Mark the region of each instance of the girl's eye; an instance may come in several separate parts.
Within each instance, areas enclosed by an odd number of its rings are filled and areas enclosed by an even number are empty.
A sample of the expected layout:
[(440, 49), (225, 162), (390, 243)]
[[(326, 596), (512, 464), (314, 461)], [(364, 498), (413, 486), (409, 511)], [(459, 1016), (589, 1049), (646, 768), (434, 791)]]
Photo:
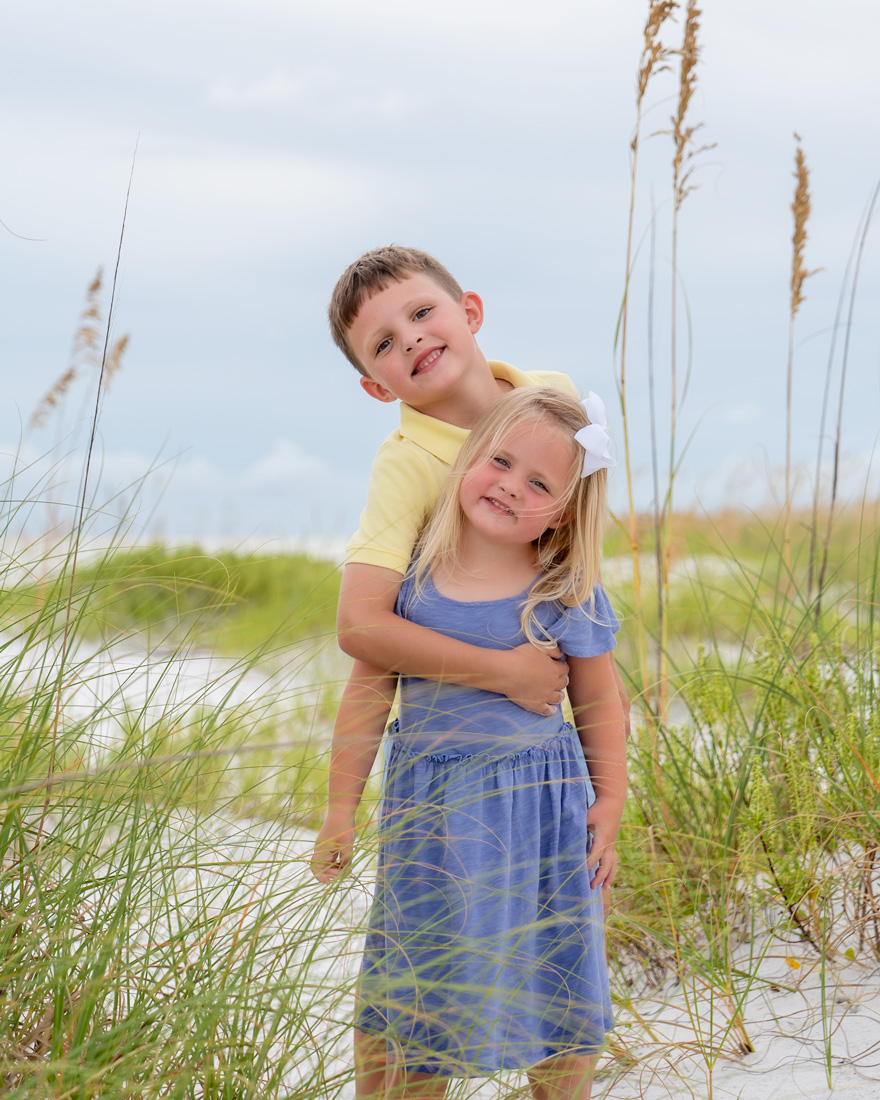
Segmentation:
[(493, 456), (492, 459), (493, 462), (505, 468), (507, 468), (509, 465), (508, 461), (504, 458), (500, 456)]
[(391, 343), (390, 339), (386, 339), (381, 341), (377, 347), (375, 353), (377, 355), (381, 354)]
[(548, 487), (542, 482), (538, 480), (534, 480), (533, 483), (537, 488), (544, 492), (550, 493)]
[(419, 320), (423, 319), (429, 315), (433, 307), (424, 307), (416, 311), (414, 315), (414, 320)]

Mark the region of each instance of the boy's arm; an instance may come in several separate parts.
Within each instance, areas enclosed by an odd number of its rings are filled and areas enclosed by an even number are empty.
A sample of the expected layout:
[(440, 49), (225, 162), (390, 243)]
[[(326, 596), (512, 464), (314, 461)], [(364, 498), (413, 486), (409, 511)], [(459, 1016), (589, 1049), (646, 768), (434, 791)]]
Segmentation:
[(355, 815), (384, 731), (395, 693), (397, 676), (361, 662), (356, 661), (341, 700), (334, 726), (329, 773), (328, 811), (317, 838), (311, 862), (312, 872), (319, 881), (326, 882), (339, 875), (351, 862), (355, 832)]
[(615, 669), (612, 654), (608, 652), (600, 656), (583, 658), (569, 657), (570, 681), (568, 690), (577, 728), (596, 798), (588, 812), (587, 821), (594, 838), (587, 866), (597, 869), (591, 884), (610, 886), (616, 874), (617, 866), (616, 840), (621, 821), (626, 793), (626, 745), (623, 709), (615, 680)]
[(462, 642), (401, 618), (393, 613), (402, 578), (395, 570), (350, 562), (344, 569), (338, 608), (339, 645), (346, 653), (360, 661), (406, 675), (467, 685), (505, 695), (526, 710), (543, 715), (552, 714), (568, 682), (568, 663), (529, 644), (506, 650), (495, 650)]

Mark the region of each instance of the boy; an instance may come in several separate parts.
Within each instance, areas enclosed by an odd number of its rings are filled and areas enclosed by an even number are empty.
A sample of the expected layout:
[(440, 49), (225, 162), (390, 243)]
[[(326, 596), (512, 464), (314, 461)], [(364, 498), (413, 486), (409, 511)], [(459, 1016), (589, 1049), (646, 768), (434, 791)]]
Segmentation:
[(452, 276), (436, 259), (418, 250), (393, 245), (366, 253), (344, 271), (334, 290), (328, 312), (333, 339), (361, 375), (360, 384), (370, 396), (385, 403), (401, 399), (401, 428), (386, 439), (375, 458), (361, 526), (348, 545), (338, 611), (339, 644), (346, 653), (371, 666), (429, 679), (444, 679), (500, 693), (537, 714), (550, 714), (564, 694), (568, 671), (559, 651), (551, 655), (527, 644), (511, 650), (493, 650), (466, 644), (401, 619), (394, 614), (395, 601), (418, 534), (468, 430), (500, 395), (516, 386), (547, 385), (577, 394), (568, 376), (554, 372), (523, 373), (506, 364), (487, 361), (474, 339), (484, 320), (482, 302), (474, 292), (464, 293)]
[[(578, 395), (568, 376), (553, 372), (523, 373), (506, 364), (486, 361), (475, 340), (483, 319), (482, 300), (473, 292), (464, 293), (449, 272), (432, 257), (420, 250), (391, 246), (366, 253), (345, 270), (333, 292), (328, 315), (333, 339), (360, 374), (360, 385), (371, 397), (384, 402), (401, 401), (401, 426), (379, 448), (372, 468), (367, 501), (358, 530), (348, 544), (338, 610), (339, 645), (356, 661), (337, 716), (330, 782), (330, 807), (316, 842), (311, 868), (324, 883), (342, 872), (352, 858), (356, 810), (376, 747), (345, 734), (369, 724), (369, 707), (375, 707), (380, 730), (388, 711), (381, 692), (386, 672), (470, 685), (503, 694), (532, 713), (551, 714), (565, 695), (569, 669), (559, 649), (550, 654), (528, 644), (504, 651), (469, 645), (394, 615), (397, 596), (419, 533), (469, 429), (506, 390), (531, 385), (551, 386)], [(385, 1038), (355, 1030), (356, 1096), (384, 1096), (389, 1074)], [(435, 1083), (419, 1081), (420, 1095), (436, 1097)], [(617, 669), (612, 663), (626, 716), (630, 708)]]

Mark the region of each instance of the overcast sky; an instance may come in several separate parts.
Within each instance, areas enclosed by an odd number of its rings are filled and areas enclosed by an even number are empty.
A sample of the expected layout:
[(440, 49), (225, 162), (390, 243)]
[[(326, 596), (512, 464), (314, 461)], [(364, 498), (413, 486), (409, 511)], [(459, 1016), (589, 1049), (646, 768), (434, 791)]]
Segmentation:
[[(53, 446), (58, 425), (26, 429), (37, 402), (64, 370), (87, 287), (99, 265), (112, 272), (135, 143), (137, 147), (113, 334), (131, 334), (130, 347), (102, 410), (99, 445), (105, 495), (159, 461), (171, 481), (157, 507), (152, 487), (142, 497), (141, 527), (175, 536), (344, 536), (356, 523), (372, 453), (395, 422), (396, 410), (369, 399), (328, 337), (324, 309), (337, 275), (364, 249), (394, 241), (431, 250), (485, 303), (482, 350), (524, 368), (560, 369), (606, 397), (617, 433), (615, 329), (623, 288), (635, 79), (647, 1), (451, 0), (428, 6), (405, 0), (161, 0), (34, 2), (6, 6), (0, 60), (2, 302), (0, 447), (29, 461)], [(707, 145), (680, 215), (680, 278), (690, 306), (692, 376), (679, 430), (682, 443), (694, 432), (676, 489), (681, 505), (761, 504), (783, 460), (795, 130), (801, 135), (811, 174), (813, 211), (808, 230), (806, 300), (796, 321), (794, 454), (808, 468), (815, 463), (821, 399), (837, 302), (859, 221), (880, 174), (876, 61), (880, 9), (874, 0), (706, 0), (700, 35), (702, 55), (691, 117)], [(655, 357), (664, 452), (669, 360), (670, 138), (660, 133), (644, 143), (635, 219), (641, 250), (634, 273), (629, 371), (633, 448), (640, 504), (650, 504), (646, 365), (651, 206), (655, 205)], [(850, 338), (844, 432), (848, 493), (863, 488), (877, 431), (880, 402), (880, 244), (876, 225), (866, 243)], [(645, 135), (667, 127), (676, 83), (661, 76), (651, 91)], [(840, 331), (832, 385), (837, 390), (845, 332)], [(621, 506), (625, 479), (618, 469), (612, 495)], [(667, 26), (668, 45), (679, 44), (681, 22)], [(681, 313), (682, 372), (687, 354), (685, 311)], [(79, 393), (68, 405), (66, 431), (80, 406)]]

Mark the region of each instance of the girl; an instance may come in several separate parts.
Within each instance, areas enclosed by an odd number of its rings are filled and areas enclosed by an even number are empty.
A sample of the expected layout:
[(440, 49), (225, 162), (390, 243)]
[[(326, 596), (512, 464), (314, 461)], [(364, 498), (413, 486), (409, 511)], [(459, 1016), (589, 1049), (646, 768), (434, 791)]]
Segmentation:
[[(568, 692), (577, 729), (565, 722), (560, 705), (547, 718), (530, 714), (499, 694), (403, 676), (400, 685), (400, 717), (389, 730), (380, 822), (380, 860), (360, 983), (355, 1049), (357, 1097), (442, 1098), (449, 1077), (483, 1077), (504, 1069), (526, 1069), (535, 1100), (588, 1100), (595, 1057), (612, 1022), (604, 944), (602, 892), (616, 877), (616, 842), (625, 796), (624, 720), (610, 657), (617, 622), (598, 581), (609, 455), (603, 403), (591, 393), (584, 404), (555, 390), (524, 388), (502, 397), (477, 424), (460, 452), (401, 589), (397, 613), (434, 629), (491, 648), (559, 645), (569, 662)], [(357, 663), (338, 713), (332, 748), (329, 809), (313, 853), (313, 872), (326, 883), (351, 862), (357, 806), (394, 698), (397, 676)]]

